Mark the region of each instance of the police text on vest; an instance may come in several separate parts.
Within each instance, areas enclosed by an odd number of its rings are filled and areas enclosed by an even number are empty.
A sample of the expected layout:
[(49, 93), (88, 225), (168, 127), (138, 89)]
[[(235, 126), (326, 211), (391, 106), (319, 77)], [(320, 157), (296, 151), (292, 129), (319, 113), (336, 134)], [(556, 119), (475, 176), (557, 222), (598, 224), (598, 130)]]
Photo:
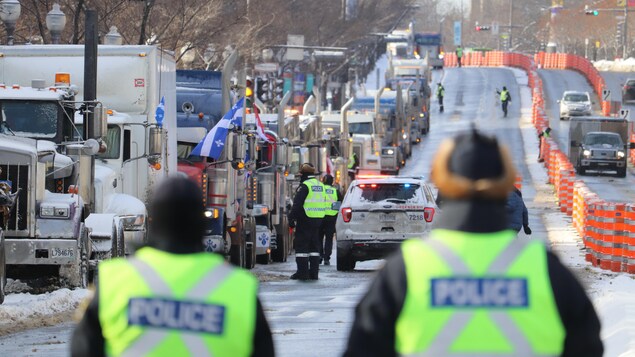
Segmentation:
[(159, 298), (131, 298), (128, 304), (128, 324), (149, 327), (207, 333), (212, 334), (222, 334), (224, 326), (225, 306), (194, 302), (189, 302)]
[(521, 278), (467, 278), (435, 278), (431, 279), (431, 305), (437, 307), (528, 307), (527, 279)]

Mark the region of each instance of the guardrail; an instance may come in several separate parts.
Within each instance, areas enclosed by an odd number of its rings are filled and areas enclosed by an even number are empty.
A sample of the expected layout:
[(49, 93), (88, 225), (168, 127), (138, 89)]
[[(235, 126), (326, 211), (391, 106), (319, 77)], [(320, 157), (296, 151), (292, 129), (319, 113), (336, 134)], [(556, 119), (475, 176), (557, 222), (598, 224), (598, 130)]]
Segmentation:
[[(553, 184), (559, 207), (562, 212), (572, 217), (572, 225), (582, 238), (586, 250), (585, 259), (594, 266), (617, 272), (635, 273), (635, 204), (608, 202), (602, 199), (581, 180), (576, 179), (574, 168), (567, 156), (559, 148), (555, 139), (543, 136), (541, 140), (541, 150), (540, 155), (548, 172), (549, 182)], [(542, 132), (548, 127), (549, 120), (545, 110), (542, 81), (536, 72), (537, 68), (576, 70), (585, 76), (600, 98), (605, 85), (604, 79), (588, 60), (575, 55), (539, 53), (534, 56), (498, 51), (491, 51), (486, 53), (476, 52), (465, 54), (462, 60), (462, 66), (492, 67), (507, 66), (520, 68), (526, 71), (529, 79), (528, 83), (532, 91), (532, 122), (538, 134)], [(445, 67), (452, 67), (457, 65), (455, 54), (448, 54), (444, 59)], [(603, 115), (611, 113), (610, 102), (601, 101)], [(631, 160), (635, 160), (635, 150), (631, 150)], [(631, 141), (635, 141), (635, 133), (631, 133)]]

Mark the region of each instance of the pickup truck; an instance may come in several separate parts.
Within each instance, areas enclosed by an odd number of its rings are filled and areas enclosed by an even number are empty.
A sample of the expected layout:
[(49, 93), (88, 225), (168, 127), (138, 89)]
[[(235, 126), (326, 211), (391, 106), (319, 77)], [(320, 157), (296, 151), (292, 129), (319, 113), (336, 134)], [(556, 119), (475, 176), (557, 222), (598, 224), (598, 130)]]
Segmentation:
[(628, 154), (627, 149), (630, 148), (625, 145), (620, 135), (612, 132), (596, 132), (598, 131), (585, 134), (582, 140), (579, 144), (578, 157), (575, 167), (578, 174), (582, 175), (586, 174), (587, 170), (606, 171), (616, 171), (616, 177), (625, 177), (627, 170), (627, 158)]

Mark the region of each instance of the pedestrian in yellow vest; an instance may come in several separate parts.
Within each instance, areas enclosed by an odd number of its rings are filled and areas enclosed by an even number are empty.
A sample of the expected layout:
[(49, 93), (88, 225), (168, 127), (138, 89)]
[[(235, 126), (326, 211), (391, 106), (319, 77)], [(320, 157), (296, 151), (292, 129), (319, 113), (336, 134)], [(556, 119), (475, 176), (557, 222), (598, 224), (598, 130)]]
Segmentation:
[(297, 271), (290, 278), (296, 280), (318, 280), (321, 246), (321, 240), (319, 234), (323, 219), (326, 211), (325, 204), (324, 187), (320, 181), (316, 179), (314, 166), (309, 163), (305, 163), (300, 167), (301, 182), (294, 196), (292, 209), (288, 216), (289, 226), (295, 229), (295, 244)]
[(150, 218), (148, 246), (141, 248), (129, 259), (118, 258), (100, 263), (98, 284), (95, 293), (72, 336), (71, 356), (245, 356), (275, 356), (270, 329), (257, 295), (258, 282), (249, 272), (229, 266), (220, 255), (204, 252), (203, 241), (205, 222), (202, 192), (193, 181), (183, 178), (171, 178), (165, 180), (156, 190), (149, 210)]
[(327, 174), (323, 177), (322, 181), (325, 191), (325, 204), (326, 210), (320, 232), (321, 244), (320, 243), (321, 251), (321, 256), (324, 262), (324, 265), (330, 265), (330, 259), (332, 252), (333, 242), (333, 238), (337, 230), (335, 230), (338, 211), (337, 209), (333, 209), (333, 205), (337, 202), (341, 202), (342, 198), (340, 192), (333, 186), (333, 176)]
[(431, 178), (444, 198), (443, 210), (428, 238), (406, 241), (398, 252), (388, 260), (358, 305), (345, 356), (559, 356), (603, 356), (603, 347), (600, 337), (600, 324), (593, 307), (583, 288), (573, 275), (541, 241), (516, 239), (515, 231), (507, 229), (505, 204), (508, 193), (512, 190), (516, 175), (508, 152), (493, 139), (474, 131), (442, 143), (433, 163)]

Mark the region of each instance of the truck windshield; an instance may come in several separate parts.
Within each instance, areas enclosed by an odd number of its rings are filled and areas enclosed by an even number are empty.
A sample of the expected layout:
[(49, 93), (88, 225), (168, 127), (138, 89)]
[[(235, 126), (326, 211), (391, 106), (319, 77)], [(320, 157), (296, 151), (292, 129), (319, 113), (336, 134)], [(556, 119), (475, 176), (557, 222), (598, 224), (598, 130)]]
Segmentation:
[(587, 135), (584, 141), (586, 145), (600, 145), (614, 147), (618, 147), (622, 145), (621, 139), (618, 135), (595, 134)]
[(585, 94), (567, 94), (564, 99), (565, 101), (574, 102), (585, 102), (589, 101), (588, 96)]
[(202, 156), (195, 155), (191, 155), (191, 153), (196, 146), (197, 144), (190, 143), (184, 142), (178, 142), (177, 145), (177, 155), (178, 159), (185, 159), (189, 161), (198, 162), (203, 160)]
[(56, 102), (51, 102), (32, 100), (22, 100), (18, 101), (4, 101), (0, 102), (0, 109), (2, 113), (2, 120), (6, 125), (16, 136), (20, 136), (34, 138), (54, 138), (57, 134), (59, 106)]
[(360, 123), (349, 123), (349, 132), (355, 134), (369, 134), (367, 135), (373, 134), (373, 132), (372, 123), (368, 122), (364, 122)]

